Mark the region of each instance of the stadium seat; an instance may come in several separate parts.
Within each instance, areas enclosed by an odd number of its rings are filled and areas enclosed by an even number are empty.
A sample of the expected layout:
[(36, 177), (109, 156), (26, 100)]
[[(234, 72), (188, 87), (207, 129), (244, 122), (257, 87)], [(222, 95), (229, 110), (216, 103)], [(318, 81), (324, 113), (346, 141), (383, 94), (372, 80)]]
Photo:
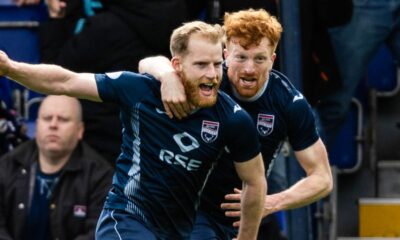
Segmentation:
[[(16, 7), (12, 0), (2, 0), (0, 3), (0, 50), (4, 51), (13, 59), (30, 63), (38, 63), (40, 59), (38, 45), (37, 28), (42, 20), (48, 19), (46, 6), (43, 3), (37, 6), (21, 7)], [(3, 78), (0, 78), (0, 98), (7, 103), (8, 107), (15, 108), (20, 115), (26, 120), (28, 128), (28, 134), (31, 138), (35, 131), (35, 126), (34, 121), (37, 115), (38, 103), (41, 99), (42, 95), (31, 91), (18, 84)]]

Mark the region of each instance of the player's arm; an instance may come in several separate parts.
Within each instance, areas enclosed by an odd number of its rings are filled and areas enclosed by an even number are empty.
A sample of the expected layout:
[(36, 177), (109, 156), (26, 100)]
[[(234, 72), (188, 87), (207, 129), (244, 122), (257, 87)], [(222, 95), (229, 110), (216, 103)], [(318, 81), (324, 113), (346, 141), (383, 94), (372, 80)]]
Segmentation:
[(294, 102), (287, 107), (288, 135), (289, 139), (292, 146), (295, 150), (295, 155), (297, 160), (307, 175), (286, 190), (279, 193), (268, 196), (265, 206), (265, 214), (282, 210), (295, 208), (307, 205), (329, 194), (333, 186), (332, 176), (326, 149), (316, 130), (315, 120), (314, 115), (309, 105), (304, 97), (299, 92), (293, 99)]
[(162, 101), (165, 109), (169, 117), (171, 118), (174, 116), (180, 119), (187, 116), (192, 110), (191, 106), (188, 103), (186, 97), (185, 90), (180, 78), (177, 74), (168, 58), (161, 56), (157, 56), (153, 57), (150, 57), (143, 59), (139, 62), (139, 73), (147, 73), (153, 76), (161, 82), (161, 91)]
[(94, 74), (84, 73), (79, 74), (68, 70), (56, 65), (40, 64), (29, 64), (11, 60), (3, 51), (0, 51), (0, 76), (5, 76), (32, 90), (45, 94), (62, 95), (66, 95), (74, 97), (87, 99), (95, 101), (101, 101), (98, 93)]
[(259, 154), (251, 160), (244, 162), (235, 162), (235, 167), (239, 177), (243, 180), (243, 189), (241, 201), (242, 205), (241, 207), (242, 213), (240, 221), (240, 225), (239, 234), (237, 239), (245, 239), (247, 240), (256, 239), (260, 223), (262, 216), (263, 205), (265, 197), (266, 191), (266, 181), (264, 171), (264, 166), (261, 154)]
[(329, 163), (326, 149), (321, 139), (318, 139), (313, 145), (303, 150), (295, 152), (295, 156), (306, 174), (306, 177), (300, 180), (285, 191), (270, 195), (266, 199), (264, 213), (266, 215), (273, 212), (301, 207), (309, 204), (326, 196), (331, 192), (333, 185), (332, 175)]
[[(303, 150), (295, 152), (296, 157), (307, 176), (296, 183), (286, 190), (276, 194), (268, 195), (265, 199), (263, 217), (278, 211), (291, 209), (307, 205), (329, 194), (333, 186), (332, 175), (325, 147), (320, 138), (313, 145)], [(238, 203), (224, 203), (220, 206), (224, 209), (227, 210), (226, 215), (230, 217), (240, 217), (240, 202)], [(241, 195), (241, 191), (236, 188), (235, 193), (226, 195), (225, 199), (232, 201), (240, 201)], [(235, 222), (235, 226), (239, 226), (239, 222)]]

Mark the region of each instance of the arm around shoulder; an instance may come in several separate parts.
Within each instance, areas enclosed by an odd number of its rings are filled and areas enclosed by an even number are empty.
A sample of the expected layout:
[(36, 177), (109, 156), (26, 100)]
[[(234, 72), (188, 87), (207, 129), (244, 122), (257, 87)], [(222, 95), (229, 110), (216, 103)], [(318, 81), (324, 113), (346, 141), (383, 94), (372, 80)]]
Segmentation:
[(180, 78), (175, 70), (172, 65), (170, 60), (163, 56), (156, 56), (154, 57), (150, 57), (143, 59), (139, 62), (139, 73), (148, 73), (161, 82), (161, 94), (164, 107), (169, 117), (171, 118), (174, 116), (180, 119), (187, 116), (194, 108), (187, 102), (185, 90)]
[(154, 76), (157, 80), (162, 81), (162, 76), (167, 73), (174, 72), (175, 72), (174, 68), (173, 68), (169, 59), (163, 56), (155, 56), (151, 57), (148, 57), (140, 60), (138, 70), (139, 68), (139, 73), (147, 73)]

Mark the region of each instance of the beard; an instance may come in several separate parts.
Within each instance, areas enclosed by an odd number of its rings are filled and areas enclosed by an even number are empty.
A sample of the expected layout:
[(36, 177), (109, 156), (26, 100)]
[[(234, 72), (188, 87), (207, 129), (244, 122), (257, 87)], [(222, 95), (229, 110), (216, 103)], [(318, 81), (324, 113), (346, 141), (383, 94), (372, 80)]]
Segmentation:
[[(221, 81), (216, 78), (215, 78), (210, 82), (214, 84), (212, 91), (213, 93), (209, 96), (202, 96), (200, 93), (200, 85), (199, 87), (200, 82), (202, 82), (200, 79), (195, 80), (193, 79), (189, 79), (183, 71), (181, 75), (186, 95), (189, 102), (196, 107), (201, 108), (211, 107), (212, 106), (216, 104), (217, 98), (218, 93), (217, 92), (221, 83)], [(209, 80), (205, 81), (202, 81), (209, 84), (210, 80)]]
[(246, 98), (250, 98), (254, 96), (258, 93), (258, 88), (256, 89), (246, 89), (240, 86), (237, 86), (240, 84), (232, 84), (234, 87), (236, 91), (239, 95), (241, 97)]

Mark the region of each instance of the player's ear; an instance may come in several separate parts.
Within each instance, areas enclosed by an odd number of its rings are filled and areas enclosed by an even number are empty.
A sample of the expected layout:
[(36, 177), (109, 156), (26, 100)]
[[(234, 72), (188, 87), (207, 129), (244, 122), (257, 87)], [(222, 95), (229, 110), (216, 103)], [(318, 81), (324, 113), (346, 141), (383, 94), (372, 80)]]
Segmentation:
[(227, 48), (224, 48), (223, 52), (225, 63), (226, 66), (229, 67), (229, 52)]
[(181, 72), (182, 68), (181, 59), (179, 56), (174, 56), (173, 58), (172, 56), (171, 62), (172, 66), (176, 72)]
[(271, 57), (272, 61), (275, 61), (276, 57), (277, 56), (275, 52), (274, 52)]
[(229, 52), (227, 48), (224, 48), (223, 50), (223, 54), (225, 59), (229, 56)]

